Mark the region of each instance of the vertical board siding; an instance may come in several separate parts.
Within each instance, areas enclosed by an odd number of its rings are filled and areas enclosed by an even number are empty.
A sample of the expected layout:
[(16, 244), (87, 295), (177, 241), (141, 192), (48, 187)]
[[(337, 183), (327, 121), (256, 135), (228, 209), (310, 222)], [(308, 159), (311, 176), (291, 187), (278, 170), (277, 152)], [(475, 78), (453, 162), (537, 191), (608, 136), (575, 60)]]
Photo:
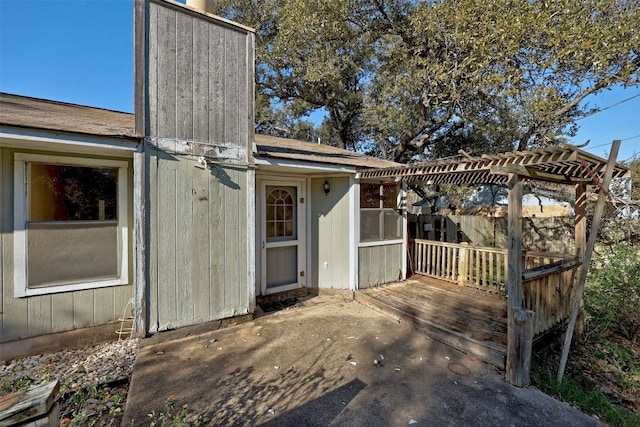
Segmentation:
[(152, 209), (158, 209), (158, 229), (152, 234), (158, 237), (158, 311), (166, 328), (172, 328), (176, 326), (174, 323), (178, 317), (176, 303), (177, 294), (176, 289), (176, 234), (177, 230), (176, 221), (177, 202), (176, 197), (176, 171), (173, 162), (160, 159), (158, 166), (158, 186), (159, 190), (156, 200), (152, 200)]
[[(313, 281), (311, 285), (323, 289), (349, 289), (349, 201), (348, 197), (349, 181), (348, 177), (326, 179), (331, 187), (330, 193), (325, 195), (322, 185), (326, 178), (312, 179), (309, 191), (311, 198), (311, 233), (310, 237), (312, 265), (307, 267), (311, 269)], [(323, 268), (326, 261), (328, 268)]]
[(225, 125), (224, 119), (225, 97), (224, 99), (225, 75), (225, 59), (223, 55), (225, 43), (224, 43), (226, 32), (223, 28), (216, 26), (210, 26), (209, 33), (209, 71), (208, 75), (209, 81), (209, 127), (208, 131), (209, 141), (214, 142), (223, 142)]
[(197, 141), (205, 141), (209, 140), (209, 107), (210, 103), (209, 90), (209, 33), (210, 25), (203, 20), (196, 20), (193, 24), (193, 61), (200, 65), (192, 67), (193, 79), (193, 139)]
[(151, 218), (150, 247), (158, 250), (150, 259), (151, 305), (156, 311), (150, 323), (150, 333), (215, 320), (248, 312), (247, 275), (247, 247), (246, 224), (242, 223), (239, 212), (246, 212), (247, 206), (245, 183), (247, 171), (215, 165), (212, 170), (195, 168), (192, 159), (173, 156), (160, 152), (156, 158), (150, 160), (151, 165), (156, 164), (155, 172), (150, 175), (150, 211)]
[[(243, 167), (227, 167), (217, 163), (206, 169), (194, 168), (194, 156), (160, 152), (148, 145), (149, 180), (147, 184), (149, 215), (148, 231), (149, 263), (149, 333), (247, 313), (249, 308), (247, 277), (248, 238), (245, 220), (248, 205), (247, 172)], [(252, 83), (253, 79), (252, 33), (216, 21), (210, 17), (182, 10), (180, 6), (153, 0), (149, 6), (148, 102), (150, 117), (150, 137), (217, 145), (238, 146), (240, 153), (250, 153), (253, 103)], [(234, 159), (243, 162), (251, 161), (245, 157)]]
[(209, 181), (209, 198), (210, 220), (209, 226), (211, 239), (208, 251), (211, 275), (210, 304), (209, 315), (213, 318), (222, 317), (225, 296), (224, 277), (226, 252), (225, 243), (223, 238), (225, 230), (224, 216), (224, 212), (221, 208), (221, 201), (224, 197), (224, 187), (215, 182)]
[[(193, 90), (194, 82), (194, 69), (202, 68), (199, 62), (194, 62), (193, 40), (194, 34), (194, 29), (193, 25), (194, 19), (190, 16), (182, 13), (178, 13), (176, 21), (176, 90), (176, 137), (180, 140), (190, 141), (194, 140), (193, 122), (195, 98), (201, 96), (201, 94), (195, 94)], [(192, 66), (181, 67), (177, 64), (192, 64)]]
[[(159, 79), (158, 74), (159, 65), (158, 64), (158, 53), (159, 49), (157, 43), (148, 42), (148, 55), (146, 71), (148, 75), (148, 81), (145, 88), (149, 112), (148, 117), (148, 128), (152, 133), (157, 132), (159, 115), (158, 96)], [(158, 30), (158, 8), (151, 5), (149, 8), (148, 24), (149, 34), (157, 34)]]
[(249, 32), (212, 22), (208, 17), (182, 12), (172, 6), (151, 2), (149, 17), (149, 60), (148, 81), (151, 136), (187, 141), (196, 141), (215, 144), (230, 144), (249, 149), (249, 130), (253, 124), (251, 87), (253, 81), (252, 44), (253, 37)]
[(14, 197), (13, 193), (14, 181), (13, 154), (15, 150), (0, 148), (0, 180), (2, 184), (0, 190), (0, 229), (1, 233), (0, 244), (0, 308), (5, 313), (0, 316), (0, 342), (3, 342), (104, 324), (116, 321), (133, 293), (133, 287), (129, 285), (69, 292), (21, 298), (14, 298), (13, 221)]
[(192, 324), (194, 317), (194, 308), (195, 304), (192, 291), (195, 284), (192, 277), (192, 269), (195, 262), (190, 250), (194, 238), (193, 233), (196, 226), (193, 215), (193, 198), (194, 200), (192, 174), (185, 174), (183, 170), (179, 170), (176, 177), (176, 219), (176, 286), (177, 306), (176, 319), (181, 319), (188, 324)]
[(193, 284), (194, 306), (194, 322), (200, 323), (210, 319), (211, 268), (209, 252), (211, 239), (210, 214), (210, 201), (211, 195), (209, 189), (209, 180), (207, 174), (200, 173), (193, 176), (193, 189), (194, 193), (193, 210), (193, 224), (194, 228), (193, 239), (191, 243), (190, 253), (194, 261), (191, 272), (192, 276), (191, 280)]
[(157, 116), (157, 129), (151, 129), (152, 135), (177, 138), (176, 125), (177, 118), (176, 115), (176, 83), (177, 78), (176, 71), (177, 67), (176, 42), (176, 11), (164, 8), (158, 10), (158, 25), (156, 34), (156, 38), (158, 46), (157, 51), (157, 70), (155, 74), (158, 80), (150, 83), (149, 88), (157, 87), (157, 103), (158, 107)]
[(224, 138), (224, 142), (234, 142), (238, 141), (239, 135), (239, 121), (240, 117), (239, 112), (239, 71), (238, 67), (239, 63), (239, 34), (235, 32), (227, 32), (224, 41), (224, 63), (225, 65), (224, 78), (225, 83), (224, 88), (224, 127), (225, 131)]
[(369, 246), (358, 248), (359, 268), (359, 288), (366, 288), (392, 282), (398, 281), (402, 267), (402, 244), (390, 244), (392, 245)]
[(55, 294), (51, 295), (52, 318), (56, 318), (56, 322), (52, 326), (52, 332), (59, 332), (71, 330), (74, 328), (74, 321), (73, 317), (68, 315), (68, 313), (73, 311), (73, 306), (69, 306), (69, 296), (65, 293), (60, 294)]

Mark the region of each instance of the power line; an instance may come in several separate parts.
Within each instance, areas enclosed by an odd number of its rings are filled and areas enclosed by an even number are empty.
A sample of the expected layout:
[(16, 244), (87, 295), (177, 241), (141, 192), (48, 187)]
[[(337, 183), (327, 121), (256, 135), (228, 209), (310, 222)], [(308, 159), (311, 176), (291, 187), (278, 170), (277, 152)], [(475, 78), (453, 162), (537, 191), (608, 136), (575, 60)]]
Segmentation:
[(586, 118), (591, 116), (595, 114), (615, 107), (638, 97), (640, 97), (640, 93), (635, 95), (608, 106), (594, 111), (582, 117), (576, 119), (573, 121), (578, 121)]
[[(606, 143), (591, 147), (588, 147), (590, 150), (607, 146), (611, 146), (612, 142), (610, 143)], [(629, 137), (619, 140), (622, 142), (628, 141), (633, 139), (640, 138), (640, 134), (633, 136)], [(621, 160), (624, 162), (627, 162), (632, 160), (633, 159), (638, 157), (638, 154), (634, 153), (632, 156), (625, 160)]]
[(640, 138), (640, 134), (638, 135), (637, 135), (623, 139), (620, 141), (625, 141), (637, 138)]

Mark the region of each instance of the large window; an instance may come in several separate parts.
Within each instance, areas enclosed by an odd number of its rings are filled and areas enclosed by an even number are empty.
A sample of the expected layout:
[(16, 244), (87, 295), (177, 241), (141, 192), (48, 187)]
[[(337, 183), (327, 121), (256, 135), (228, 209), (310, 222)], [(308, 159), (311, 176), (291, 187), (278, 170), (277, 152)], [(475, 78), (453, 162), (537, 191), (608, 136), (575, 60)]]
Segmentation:
[(402, 217), (399, 209), (400, 199), (399, 195), (400, 191), (399, 185), (394, 183), (374, 183), (364, 182), (360, 184), (360, 242), (368, 242), (401, 239), (403, 235), (402, 230)]
[(25, 296), (117, 285), (128, 283), (127, 218), (127, 162), (65, 157), (22, 154), (15, 154), (15, 208), (14, 225), (15, 247), (15, 296)]

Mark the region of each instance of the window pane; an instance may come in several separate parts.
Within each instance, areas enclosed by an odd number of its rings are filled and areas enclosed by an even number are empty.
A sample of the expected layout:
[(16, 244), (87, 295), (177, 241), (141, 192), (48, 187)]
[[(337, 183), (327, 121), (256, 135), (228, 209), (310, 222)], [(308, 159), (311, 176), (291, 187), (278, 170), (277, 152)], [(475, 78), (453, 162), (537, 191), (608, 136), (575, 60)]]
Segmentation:
[(390, 184), (384, 184), (382, 187), (383, 197), (382, 195), (383, 205), (384, 208), (390, 208), (394, 209), (397, 208), (398, 201), (397, 200), (399, 189), (399, 185), (394, 183)]
[(381, 240), (380, 231), (380, 220), (379, 222), (380, 209), (374, 210), (360, 210), (360, 241), (376, 241)]
[(67, 284), (88, 281), (93, 281), (118, 277), (118, 245), (117, 240), (118, 224), (114, 221), (85, 223), (77, 222), (46, 224), (48, 223), (28, 224), (28, 262), (27, 279), (28, 287), (34, 288), (62, 283)]
[(360, 208), (380, 208), (380, 185), (376, 183), (366, 183), (360, 183)]
[(267, 231), (266, 233), (267, 241), (271, 242), (285, 240), (291, 240), (296, 238), (296, 220), (295, 222), (296, 209), (295, 200), (296, 188), (288, 186), (284, 187), (267, 186), (266, 207), (266, 223)]
[(384, 216), (384, 240), (398, 239), (402, 238), (402, 216), (394, 210), (384, 210), (383, 214)]
[(89, 220), (117, 220), (117, 168), (99, 168), (29, 163), (28, 168), (28, 221), (66, 221)]

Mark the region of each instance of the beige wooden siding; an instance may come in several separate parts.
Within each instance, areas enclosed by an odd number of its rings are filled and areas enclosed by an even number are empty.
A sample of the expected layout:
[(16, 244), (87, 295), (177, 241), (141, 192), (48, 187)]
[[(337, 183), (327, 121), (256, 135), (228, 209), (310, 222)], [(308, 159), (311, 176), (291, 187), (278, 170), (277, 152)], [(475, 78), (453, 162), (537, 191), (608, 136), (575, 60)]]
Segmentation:
[[(133, 285), (116, 286), (92, 290), (86, 290), (20, 298), (14, 298), (13, 265), (13, 211), (14, 207), (13, 196), (13, 158), (14, 150), (0, 148), (0, 198), (1, 202), (0, 215), (1, 236), (0, 245), (0, 283), (2, 287), (0, 298), (0, 310), (5, 311), (0, 317), (1, 332), (0, 342), (10, 341), (24, 338), (104, 324), (115, 321), (121, 316), (127, 302), (133, 295)], [(130, 261), (129, 277), (133, 278), (132, 262)], [(129, 181), (130, 189), (132, 185), (131, 175)], [(131, 217), (128, 224), (132, 224)]]
[(402, 273), (402, 243), (388, 245), (361, 247), (358, 249), (359, 277), (359, 289), (366, 288), (400, 280)]
[(345, 177), (325, 179), (330, 183), (331, 191), (326, 196), (323, 190), (323, 185), (325, 178), (312, 179), (309, 193), (311, 197), (311, 232), (312, 286), (324, 289), (330, 288), (337, 289), (349, 289), (349, 237), (350, 233), (349, 214), (349, 178)]
[(203, 15), (185, 12), (184, 8), (172, 4), (151, 2), (149, 6), (149, 59), (148, 64), (149, 134), (154, 137), (168, 138), (180, 141), (196, 141), (216, 145), (232, 145), (243, 148), (243, 161), (250, 161), (250, 135), (253, 131), (253, 33), (220, 23)]
[(247, 208), (247, 170), (216, 165), (206, 170), (194, 167), (194, 160), (187, 157), (173, 156), (147, 148), (149, 170), (149, 241), (150, 333), (248, 313), (249, 301), (247, 282), (247, 227), (245, 223)]

